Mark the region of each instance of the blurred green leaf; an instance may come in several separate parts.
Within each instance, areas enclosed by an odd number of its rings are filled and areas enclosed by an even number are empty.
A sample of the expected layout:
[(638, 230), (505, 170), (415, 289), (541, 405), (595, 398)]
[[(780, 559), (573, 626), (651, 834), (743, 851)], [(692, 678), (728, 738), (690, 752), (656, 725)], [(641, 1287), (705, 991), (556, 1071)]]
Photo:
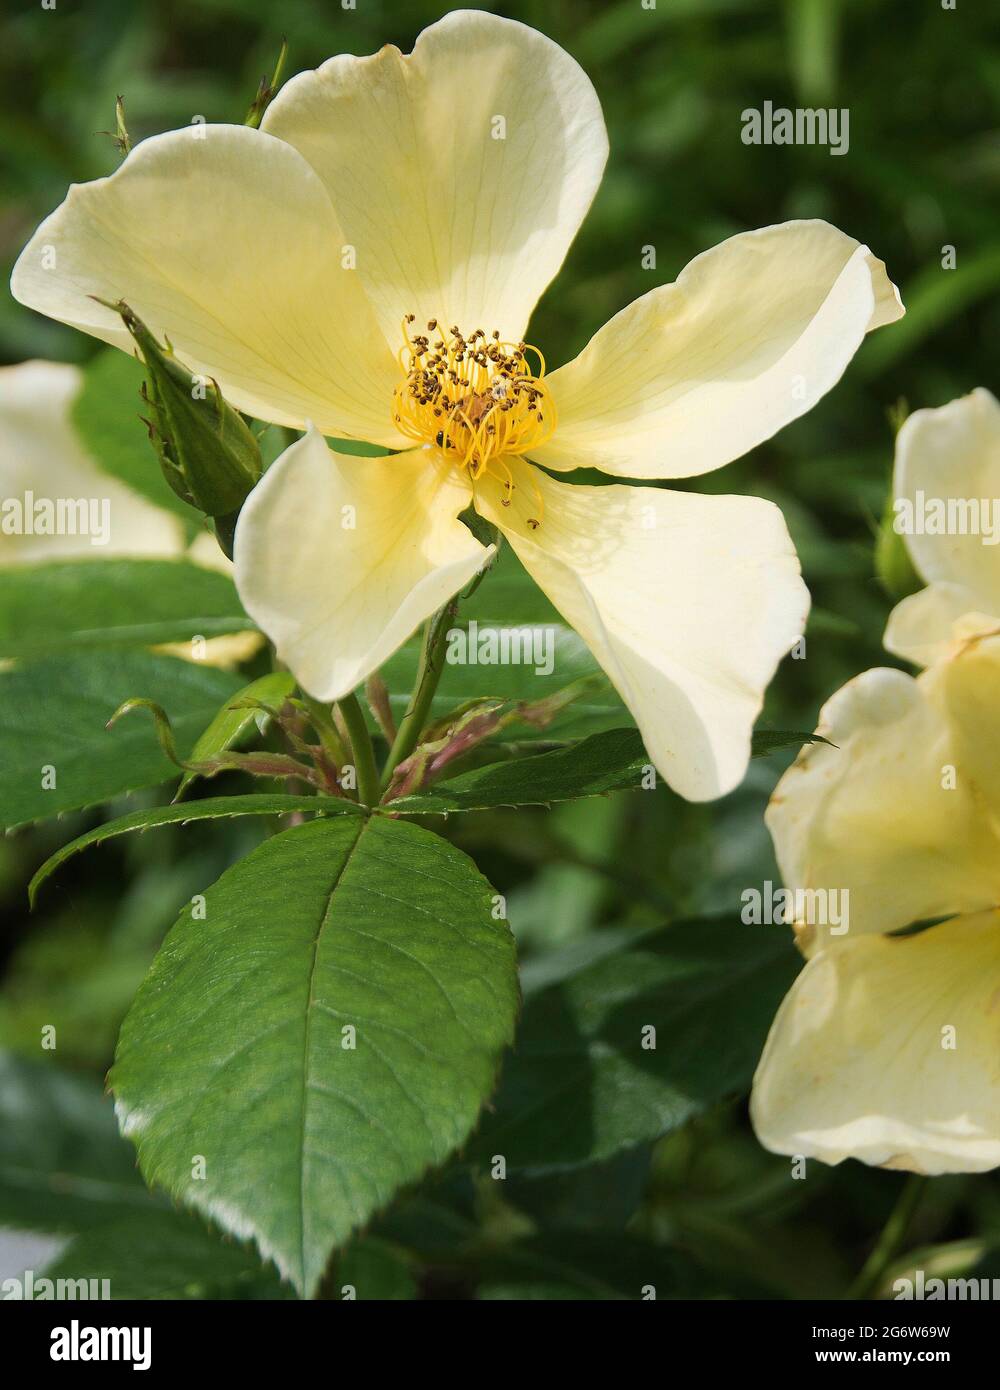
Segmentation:
[(839, 47), (838, 41), (842, 5), (840, 0), (785, 0), (789, 42), (791, 71), (799, 98), (806, 104), (825, 103), (833, 96), (837, 86)]
[(118, 1219), (79, 1234), (44, 1271), (44, 1277), (55, 1279), (108, 1281), (111, 1299), (137, 1300), (237, 1298), (277, 1299), (293, 1297), (290, 1287), (282, 1285), (273, 1267), (264, 1267), (253, 1249), (235, 1243), (208, 1229), (199, 1217), (180, 1212), (155, 1209), (127, 1219)]
[(82, 389), (73, 406), (73, 420), (81, 440), (88, 452), (103, 471), (117, 478), (149, 501), (182, 517), (189, 535), (193, 536), (200, 526), (200, 518), (173, 491), (163, 477), (156, 454), (141, 416), (144, 407), (139, 393), (145, 374), (142, 363), (117, 348), (106, 347), (86, 365)]
[[(680, 923), (619, 939), (622, 949), (533, 994), (526, 1004), (516, 1050), (507, 1063), (493, 1109), (471, 1149), (480, 1162), (503, 1154), (509, 1167), (554, 1172), (595, 1161), (675, 1129), (707, 1105), (747, 1088), (776, 1008), (794, 978), (800, 962), (788, 932), (778, 928), (749, 928), (724, 919)], [(655, 1029), (655, 1048), (649, 1048), (649, 1028)]]
[(0, 811), (7, 829), (68, 810), (95, 805), (137, 788), (155, 785), (177, 775), (177, 769), (167, 761), (147, 726), (135, 722), (107, 731), (104, 726), (119, 704), (133, 696), (154, 695), (169, 713), (182, 757), (221, 705), (240, 686), (239, 678), (213, 668), (135, 649), (43, 658), (0, 673)]
[(119, 1136), (111, 1103), (95, 1080), (63, 1071), (52, 1053), (45, 1054), (45, 1060), (33, 1061), (0, 1050), (0, 1224), (31, 1231), (77, 1232), (138, 1211), (148, 1215), (158, 1207), (141, 1182), (131, 1148)]
[(190, 641), (197, 636), (208, 638), (255, 628), (243, 611), (232, 582), (225, 575), (179, 560), (86, 559), (12, 568), (0, 571), (0, 657), (20, 657), (104, 647), (141, 646)]
[[(919, 344), (965, 312), (979, 300), (994, 294), (1000, 286), (1000, 246), (994, 245), (970, 255), (963, 253), (954, 269), (947, 270), (938, 265), (923, 270), (909, 287), (905, 299), (907, 314), (887, 331), (869, 340), (856, 368), (865, 379), (873, 379), (913, 351)], [(971, 377), (977, 382), (981, 374), (978, 370)]]
[(367, 1236), (354, 1241), (337, 1261), (330, 1282), (336, 1296), (360, 1300), (404, 1301), (416, 1297), (417, 1289), (413, 1257), (400, 1247), (378, 1238)]
[(660, 1300), (683, 1297), (708, 1297), (707, 1281), (694, 1262), (680, 1252), (661, 1248), (629, 1236), (558, 1228), (491, 1252), (478, 1261), (480, 1280), (478, 1298), (494, 1300)]

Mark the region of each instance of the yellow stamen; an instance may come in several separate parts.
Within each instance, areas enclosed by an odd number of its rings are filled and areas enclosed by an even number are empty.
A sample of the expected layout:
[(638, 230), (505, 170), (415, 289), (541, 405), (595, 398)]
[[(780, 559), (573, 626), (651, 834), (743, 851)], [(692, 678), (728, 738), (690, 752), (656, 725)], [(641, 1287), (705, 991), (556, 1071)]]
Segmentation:
[[(403, 344), (397, 359), (404, 377), (393, 393), (393, 420), (402, 433), (420, 443), (430, 444), (476, 479), (487, 473), (499, 478), (506, 491), (505, 506), (515, 485), (509, 469), (501, 460), (504, 455), (520, 456), (544, 444), (557, 426), (555, 406), (544, 380), (545, 364), (541, 351), (527, 344), (503, 342), (496, 331), (490, 336), (479, 328), (467, 339), (455, 325), (445, 331), (434, 318), (428, 322), (426, 333), (411, 333), (414, 315), (406, 315), (402, 324)], [(525, 355), (531, 351), (538, 360), (537, 374), (532, 372)]]

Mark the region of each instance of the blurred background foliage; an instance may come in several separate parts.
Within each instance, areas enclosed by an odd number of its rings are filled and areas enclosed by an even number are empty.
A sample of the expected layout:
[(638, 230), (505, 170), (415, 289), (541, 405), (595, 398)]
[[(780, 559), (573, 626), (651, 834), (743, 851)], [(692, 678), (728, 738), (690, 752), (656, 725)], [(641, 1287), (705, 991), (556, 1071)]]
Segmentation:
[[(867, 342), (837, 388), (818, 407), (740, 463), (695, 482), (698, 489), (766, 494), (785, 510), (815, 602), (804, 660), (786, 661), (769, 695), (762, 726), (812, 729), (822, 701), (859, 670), (889, 661), (880, 644), (891, 601), (875, 576), (875, 534), (890, 480), (894, 422), (901, 410), (938, 405), (981, 384), (994, 389), (1000, 325), (1000, 45), (991, 7), (890, 0), (659, 0), (652, 11), (635, 0), (531, 0), (488, 8), (539, 27), (580, 59), (597, 86), (609, 128), (612, 158), (592, 211), (530, 331), (554, 363), (570, 358), (608, 317), (731, 233), (796, 217), (824, 217), (872, 247), (900, 286), (909, 316)], [(903, 1177), (849, 1163), (792, 1180), (787, 1160), (762, 1152), (748, 1127), (744, 1097), (730, 1097), (660, 1140), (568, 1172), (520, 1172), (501, 1185), (460, 1162), (402, 1201), (342, 1258), (337, 1275), (368, 1297), (636, 1297), (636, 1280), (682, 1296), (841, 1296), (855, 1278), (899, 1196)], [(266, 832), (248, 821), (127, 838), (79, 857), (28, 918), (24, 884), (45, 855), (97, 818), (88, 812), (1, 841), (0, 1045), (11, 1051), (0, 1077), (0, 1225), (71, 1234), (121, 1294), (274, 1297), (280, 1290), (232, 1248), (143, 1193), (99, 1095), (118, 1025), (149, 960), (179, 908)], [(327, 0), (59, 0), (53, 11), (19, 0), (7, 8), (0, 45), (0, 145), (4, 152), (0, 252), (6, 271), (40, 219), (63, 198), (67, 184), (109, 174), (120, 162), (111, 136), (116, 94), (123, 94), (132, 141), (192, 120), (240, 121), (286, 37), (289, 74), (343, 51), (364, 55), (391, 41), (404, 49), (448, 7), (414, 0), (358, 0), (355, 10)], [(687, 916), (738, 916), (740, 890), (778, 877), (761, 813), (788, 754), (754, 761), (743, 788), (714, 806), (687, 806), (668, 793), (589, 800), (550, 810), (472, 816), (448, 831), (506, 896), (527, 962), (614, 928)], [(924, 1196), (909, 1238), (924, 1268), (941, 1274), (986, 1268), (1000, 1242), (1000, 1186), (992, 1176), (937, 1179)], [(745, 147), (740, 112), (764, 103), (849, 108), (850, 151), (842, 158), (818, 147)], [(0, 360), (89, 360), (99, 345), (4, 299), (0, 305)], [(53, 1097), (37, 1060), (40, 1028), (57, 1022), (63, 1088)], [(102, 1189), (97, 1213), (84, 1219), (65, 1195), (90, 1182)], [(656, 270), (641, 267), (646, 246), (655, 247)], [(956, 268), (941, 268), (950, 245)]]

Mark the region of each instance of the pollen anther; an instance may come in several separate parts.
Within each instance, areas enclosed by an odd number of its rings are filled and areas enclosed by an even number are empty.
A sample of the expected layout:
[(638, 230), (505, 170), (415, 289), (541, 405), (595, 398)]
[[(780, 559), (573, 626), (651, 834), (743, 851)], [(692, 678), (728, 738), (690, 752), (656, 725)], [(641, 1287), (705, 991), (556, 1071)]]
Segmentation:
[[(502, 460), (505, 455), (519, 456), (539, 447), (551, 437), (556, 425), (556, 409), (544, 381), (545, 363), (539, 350), (523, 342), (502, 342), (496, 329), (489, 336), (479, 327), (467, 339), (455, 325), (445, 334), (436, 318), (427, 322), (427, 333), (410, 333), (415, 316), (407, 314), (402, 325), (404, 344), (398, 358), (403, 377), (393, 394), (393, 417), (402, 433), (419, 442), (432, 445), (476, 479), (488, 472), (503, 484), (508, 506), (514, 481)], [(534, 373), (526, 356), (531, 353), (538, 362)], [(439, 336), (432, 342), (430, 336), (436, 329)]]

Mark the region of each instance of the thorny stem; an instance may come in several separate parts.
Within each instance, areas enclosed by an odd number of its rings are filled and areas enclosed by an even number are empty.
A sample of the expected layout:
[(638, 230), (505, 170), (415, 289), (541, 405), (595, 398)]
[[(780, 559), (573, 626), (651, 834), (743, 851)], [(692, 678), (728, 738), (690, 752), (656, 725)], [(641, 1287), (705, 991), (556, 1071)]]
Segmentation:
[(378, 804), (380, 794), (378, 773), (372, 743), (361, 706), (355, 693), (351, 693), (337, 702), (350, 738), (358, 782), (359, 800), (366, 806), (373, 807)]
[(416, 681), (409, 706), (401, 721), (382, 773), (381, 792), (386, 792), (396, 766), (412, 753), (420, 738), (443, 670), (443, 660), (448, 631), (457, 611), (457, 600), (453, 598), (429, 619), (426, 627)]
[(872, 1251), (859, 1274), (847, 1292), (846, 1298), (850, 1300), (862, 1300), (870, 1298), (878, 1286), (888, 1266), (904, 1241), (912, 1219), (926, 1189), (926, 1178), (918, 1174), (911, 1174), (905, 1184), (895, 1206), (890, 1214)]

